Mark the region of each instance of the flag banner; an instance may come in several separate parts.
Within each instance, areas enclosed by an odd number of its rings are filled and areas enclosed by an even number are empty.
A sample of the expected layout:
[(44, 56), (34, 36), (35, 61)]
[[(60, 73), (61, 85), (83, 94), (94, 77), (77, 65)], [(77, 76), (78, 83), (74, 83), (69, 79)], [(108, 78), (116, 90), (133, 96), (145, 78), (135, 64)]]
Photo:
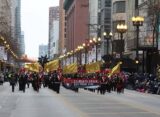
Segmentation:
[(6, 62), (7, 58), (7, 52), (5, 51), (5, 47), (4, 46), (0, 46), (0, 60), (5, 60)]
[(102, 63), (101, 61), (97, 61), (99, 62), (91, 63), (86, 65), (86, 72), (89, 73), (94, 73), (100, 71), (100, 67)]
[(67, 66), (66, 65), (63, 69), (63, 74), (68, 74), (77, 73), (78, 69), (77, 63), (72, 63), (74, 64), (71, 64)]
[(96, 62), (96, 46), (94, 46), (94, 48), (92, 50), (92, 61)]
[(24, 68), (27, 70), (35, 72), (39, 72), (41, 68), (41, 65), (40, 64), (36, 62), (36, 63), (25, 64)]
[(98, 56), (97, 54), (97, 60), (100, 61), (101, 59), (101, 55), (102, 57), (101, 52), (101, 48), (97, 48), (97, 52)]
[(89, 79), (83, 78), (75, 78), (77, 79), (71, 78), (64, 78), (63, 81), (63, 85), (64, 83), (65, 87), (70, 88), (74, 88), (72, 87), (77, 88), (83, 88), (87, 87), (88, 88), (92, 86), (92, 89), (94, 85), (94, 88), (97, 87), (99, 87), (99, 83), (100, 84), (98, 80), (99, 79), (93, 78)]
[(110, 78), (113, 74), (120, 73), (120, 65), (123, 63), (119, 62), (116, 66), (112, 68), (111, 73), (110, 72), (109, 76)]
[(82, 61), (82, 65), (86, 64), (85, 63), (85, 53), (82, 53), (81, 55)]
[(90, 64), (92, 61), (92, 51), (91, 49), (88, 53), (88, 60)]
[(59, 60), (57, 59), (58, 60), (54, 60), (49, 62), (45, 64), (44, 71), (48, 72), (56, 70), (59, 68)]

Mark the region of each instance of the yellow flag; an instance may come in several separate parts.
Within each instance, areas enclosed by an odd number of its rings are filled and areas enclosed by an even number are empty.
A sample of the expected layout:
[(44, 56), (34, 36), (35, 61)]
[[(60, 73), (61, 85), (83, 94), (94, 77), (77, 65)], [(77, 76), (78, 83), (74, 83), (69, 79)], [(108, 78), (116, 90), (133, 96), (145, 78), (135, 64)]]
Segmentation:
[(86, 65), (86, 72), (89, 73), (94, 73), (100, 71), (100, 67), (101, 63), (99, 60), (98, 62), (92, 63)]
[(57, 70), (59, 67), (59, 60), (57, 59), (58, 60), (54, 60), (49, 62), (45, 64), (44, 69), (46, 72)]
[(68, 74), (77, 73), (78, 67), (77, 63), (72, 63), (74, 64), (69, 64), (71, 65), (66, 66), (63, 68), (63, 72), (64, 74)]
[(113, 76), (112, 75), (120, 72), (120, 65), (123, 63), (119, 62), (116, 66), (112, 68), (111, 73), (110, 72), (109, 77)]
[(37, 72), (39, 72), (41, 67), (39, 63), (35, 62), (36, 63), (25, 64), (24, 68), (30, 71)]

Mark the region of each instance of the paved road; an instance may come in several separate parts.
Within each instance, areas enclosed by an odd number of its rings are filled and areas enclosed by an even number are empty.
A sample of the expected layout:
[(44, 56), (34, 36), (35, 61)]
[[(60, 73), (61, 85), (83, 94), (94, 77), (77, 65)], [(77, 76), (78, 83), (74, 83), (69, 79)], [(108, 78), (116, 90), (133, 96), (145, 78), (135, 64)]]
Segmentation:
[(27, 89), (25, 93), (18, 91), (18, 86), (13, 94), (11, 91), (11, 88), (8, 83), (5, 83), (2, 87), (0, 84), (0, 117), (160, 117), (160, 110), (159, 112), (160, 104), (160, 96), (140, 93), (132, 91), (125, 90), (125, 94), (117, 94), (114, 92), (109, 94), (103, 95), (101, 95), (84, 90), (80, 90), (80, 92), (78, 93), (62, 88), (60, 94), (57, 94), (51, 90), (47, 88), (42, 88), (39, 93), (36, 92), (32, 90), (32, 88)]

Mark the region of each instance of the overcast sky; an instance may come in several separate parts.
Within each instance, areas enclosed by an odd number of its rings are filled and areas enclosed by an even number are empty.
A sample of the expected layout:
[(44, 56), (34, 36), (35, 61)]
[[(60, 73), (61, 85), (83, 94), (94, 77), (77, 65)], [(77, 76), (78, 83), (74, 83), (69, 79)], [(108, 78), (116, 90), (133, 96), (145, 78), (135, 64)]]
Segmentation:
[(58, 6), (59, 4), (59, 0), (22, 0), (21, 7), (21, 15), (22, 31), (24, 31), (25, 43), (25, 52), (29, 57), (33, 58), (37, 58), (38, 56), (39, 51), (38, 49), (40, 44), (47, 44), (48, 42), (48, 23), (49, 11), (49, 7), (54, 6)]

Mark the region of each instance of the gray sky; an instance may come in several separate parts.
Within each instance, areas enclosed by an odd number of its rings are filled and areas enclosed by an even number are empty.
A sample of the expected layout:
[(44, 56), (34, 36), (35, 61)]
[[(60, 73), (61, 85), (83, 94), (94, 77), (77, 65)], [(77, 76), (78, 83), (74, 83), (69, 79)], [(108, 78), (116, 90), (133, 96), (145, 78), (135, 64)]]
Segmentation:
[(22, 27), (22, 31), (24, 31), (25, 43), (26, 48), (25, 49), (27, 55), (32, 58), (37, 58), (39, 53), (38, 48), (40, 44), (47, 44), (48, 42), (48, 23), (49, 11), (49, 7), (54, 6), (58, 6), (59, 4), (59, 0), (22, 0), (21, 7), (21, 17)]

